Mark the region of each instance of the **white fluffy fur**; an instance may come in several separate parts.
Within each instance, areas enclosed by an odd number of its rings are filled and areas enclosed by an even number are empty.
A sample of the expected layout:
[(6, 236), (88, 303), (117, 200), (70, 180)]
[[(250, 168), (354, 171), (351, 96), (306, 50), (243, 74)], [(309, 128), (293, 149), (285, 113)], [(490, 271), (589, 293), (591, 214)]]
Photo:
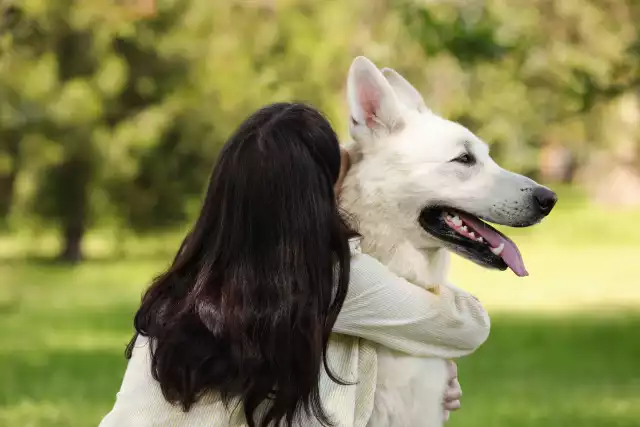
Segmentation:
[[(491, 159), (487, 145), (463, 126), (440, 117), (428, 109), (418, 91), (396, 72), (390, 69), (380, 70), (367, 58), (359, 57), (353, 61), (348, 78), (348, 96), (351, 119), (350, 132), (353, 140), (349, 148), (353, 165), (346, 178), (341, 197), (342, 205), (358, 218), (360, 230), (364, 237), (362, 249), (388, 266), (397, 274), (418, 285), (427, 288), (445, 281), (449, 264), (449, 253), (439, 240), (426, 233), (417, 222), (421, 209), (432, 204), (446, 204), (502, 224), (526, 222), (533, 189), (539, 185), (527, 178), (502, 169)], [(442, 401), (447, 379), (447, 368), (444, 360), (411, 357), (381, 347), (378, 352), (378, 377), (374, 411), (369, 427), (439, 427), (444, 423)], [(477, 164), (470, 168), (450, 161), (469, 149), (477, 159)]]

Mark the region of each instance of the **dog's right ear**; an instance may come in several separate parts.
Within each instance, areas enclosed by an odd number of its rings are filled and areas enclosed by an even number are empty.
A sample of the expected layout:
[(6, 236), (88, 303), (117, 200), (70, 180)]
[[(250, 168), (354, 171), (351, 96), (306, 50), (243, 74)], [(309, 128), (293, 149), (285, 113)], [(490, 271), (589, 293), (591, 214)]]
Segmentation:
[(426, 112), (430, 111), (426, 105), (422, 96), (416, 88), (412, 85), (400, 74), (396, 71), (390, 68), (383, 68), (382, 72), (384, 76), (390, 84), (395, 92), (399, 100), (404, 103), (408, 107), (422, 112)]
[(392, 130), (401, 125), (401, 105), (390, 84), (378, 68), (366, 57), (360, 56), (354, 59), (349, 71), (347, 86), (348, 99), (351, 117), (354, 125), (365, 125), (369, 128), (375, 130), (382, 127)]

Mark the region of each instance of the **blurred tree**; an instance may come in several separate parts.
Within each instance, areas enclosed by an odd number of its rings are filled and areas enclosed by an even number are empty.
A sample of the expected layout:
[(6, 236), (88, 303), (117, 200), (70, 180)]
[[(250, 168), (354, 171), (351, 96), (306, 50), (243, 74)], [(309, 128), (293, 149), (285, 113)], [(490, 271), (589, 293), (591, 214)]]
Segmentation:
[[(29, 211), (61, 230), (63, 245), (60, 255), (61, 260), (76, 262), (82, 258), (82, 240), (87, 228), (107, 212), (120, 211), (125, 224), (141, 229), (185, 220), (186, 198), (201, 188), (202, 179), (188, 179), (204, 161), (197, 151), (176, 147), (184, 137), (203, 139), (191, 122), (184, 102), (179, 102), (181, 90), (188, 85), (189, 60), (178, 53), (166, 54), (159, 51), (163, 46), (158, 39), (170, 42), (172, 30), (180, 37), (181, 30), (173, 25), (180, 20), (180, 5), (149, 22), (133, 22), (121, 19), (123, 10), (113, 5), (66, 0), (54, 3), (31, 1), (23, 3), (18, 11), (22, 28), (33, 29), (24, 36), (16, 31), (9, 32), (9, 50), (5, 60), (4, 76), (11, 77), (3, 81), (10, 92), (15, 92), (15, 101), (9, 106), (21, 119), (3, 127), (5, 135), (15, 137), (3, 139), (4, 150), (18, 160), (19, 142), (31, 133), (37, 147), (29, 151), (43, 160), (30, 160), (34, 187), (28, 206)], [(12, 166), (5, 175), (5, 181), (15, 180), (16, 167)], [(5, 205), (12, 201), (6, 196)]]
[[(0, 81), (0, 94), (4, 101), (0, 106), (0, 221), (4, 223), (7, 219), (13, 203), (16, 182), (20, 165), (20, 142), (21, 136), (18, 113), (14, 108), (16, 104), (16, 95), (11, 86), (10, 81), (3, 78)], [(0, 75), (4, 75), (10, 65), (9, 60), (14, 36), (19, 36), (22, 29), (20, 26), (21, 22), (19, 9), (9, 5), (0, 10)]]
[[(475, 0), (464, 2), (435, 1), (426, 3), (409, 0), (395, 3), (409, 32), (433, 63), (452, 57), (441, 70), (443, 81), (454, 81), (441, 97), (449, 100), (444, 107), (451, 117), (471, 126), (495, 146), (503, 161), (510, 167), (535, 175), (538, 168), (536, 152), (542, 141), (562, 139), (574, 143), (581, 141), (582, 150), (588, 151), (594, 142), (594, 111), (617, 97), (640, 87), (640, 61), (638, 20), (640, 16), (640, 3), (634, 0), (569, 0), (561, 2), (537, 0), (526, 3), (495, 0)], [(576, 134), (576, 123), (581, 123), (581, 134)]]
[[(604, 126), (619, 109), (609, 107), (619, 96), (626, 99), (640, 84), (640, 3), (635, 0), (586, 0), (507, 2), (501, 0), (437, 1), (397, 0), (314, 1), (310, 0), (247, 1), (165, 0), (156, 8), (156, 0), (61, 0), (54, 2), (25, 0), (3, 8), (0, 23), (0, 143), (0, 219), (35, 217), (60, 231), (63, 243), (60, 258), (74, 262), (82, 257), (82, 240), (88, 228), (104, 224), (143, 233), (182, 224), (191, 216), (221, 144), (247, 114), (267, 102), (301, 99), (325, 111), (341, 134), (346, 129), (345, 76), (353, 56), (365, 54), (381, 66), (395, 67), (423, 92), (431, 108), (470, 127), (491, 144), (494, 153), (506, 166), (535, 176), (540, 168), (539, 160), (561, 151), (580, 165), (594, 147), (609, 149), (616, 138), (601, 138)], [(567, 150), (550, 150), (539, 156), (544, 147), (564, 146)]]

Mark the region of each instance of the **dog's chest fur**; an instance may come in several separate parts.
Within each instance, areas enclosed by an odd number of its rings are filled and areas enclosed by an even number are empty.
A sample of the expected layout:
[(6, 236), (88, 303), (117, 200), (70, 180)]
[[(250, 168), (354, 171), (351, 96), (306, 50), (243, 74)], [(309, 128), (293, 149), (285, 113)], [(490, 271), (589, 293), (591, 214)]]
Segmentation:
[[(342, 205), (358, 218), (359, 231), (363, 235), (362, 250), (387, 266), (396, 274), (417, 285), (437, 292), (437, 286), (445, 280), (449, 266), (449, 253), (443, 248), (417, 250), (414, 241), (416, 236), (411, 236), (410, 229), (415, 234), (415, 218), (404, 218), (402, 214), (392, 207), (379, 206), (375, 197), (363, 197), (354, 179), (347, 177), (342, 197)], [(446, 387), (448, 376), (446, 363), (443, 359), (431, 358), (419, 358), (378, 347), (378, 375), (373, 414), (367, 427), (441, 427), (444, 422), (442, 400)], [(404, 228), (401, 224), (412, 224), (406, 221), (413, 221), (413, 228)]]

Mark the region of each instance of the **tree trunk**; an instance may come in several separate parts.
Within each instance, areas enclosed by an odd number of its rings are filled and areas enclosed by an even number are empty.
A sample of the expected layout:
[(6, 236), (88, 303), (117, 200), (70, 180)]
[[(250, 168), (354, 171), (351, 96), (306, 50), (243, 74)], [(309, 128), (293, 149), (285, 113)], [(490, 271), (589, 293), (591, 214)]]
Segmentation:
[(9, 215), (13, 202), (15, 191), (15, 183), (17, 178), (19, 167), (19, 154), (20, 134), (15, 131), (10, 130), (2, 133), (1, 137), (6, 145), (6, 151), (10, 159), (11, 163), (8, 170), (0, 174), (0, 220), (5, 220)]
[(58, 257), (60, 261), (74, 263), (80, 262), (83, 258), (82, 243), (88, 225), (89, 199), (89, 191), (91, 176), (93, 172), (93, 163), (81, 157), (67, 159), (60, 167), (59, 174), (59, 186), (58, 193), (59, 197), (56, 201), (59, 205), (63, 243), (62, 250)]
[(83, 259), (82, 244), (83, 238), (86, 230), (83, 221), (77, 223), (67, 224), (63, 231), (63, 249), (59, 256), (59, 260), (68, 263), (78, 263)]
[(0, 174), (0, 221), (4, 221), (8, 217), (13, 201), (14, 190), (14, 186), (16, 177), (15, 169), (6, 174)]

